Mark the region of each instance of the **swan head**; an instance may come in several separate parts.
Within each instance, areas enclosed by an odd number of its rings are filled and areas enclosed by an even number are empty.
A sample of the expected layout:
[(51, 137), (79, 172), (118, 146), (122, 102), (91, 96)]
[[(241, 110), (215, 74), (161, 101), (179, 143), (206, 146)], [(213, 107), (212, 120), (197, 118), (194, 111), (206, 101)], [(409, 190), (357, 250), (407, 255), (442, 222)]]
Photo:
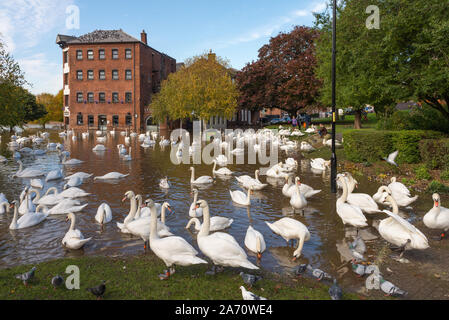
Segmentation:
[(298, 177), (295, 178), (295, 183), (299, 185), (301, 185), (300, 178)]
[(192, 167), (190, 167), (189, 170), (192, 171), (195, 169)]
[(17, 200), (14, 200), (10, 203), (9, 208), (11, 209), (15, 207), (15, 206), (19, 206), (17, 205), (19, 204)]
[(199, 200), (198, 202), (197, 200), (196, 207), (197, 208), (203, 208), (203, 209), (207, 207), (208, 207), (208, 205), (206, 201), (204, 200)]
[(397, 182), (396, 181), (396, 177), (393, 177), (390, 179), (391, 183)]
[(434, 193), (432, 196), (432, 198), (434, 202), (434, 206), (437, 207), (439, 206), (440, 202), (440, 197), (438, 193)]
[(147, 199), (143, 202), (145, 203), (141, 206), (144, 207), (150, 207), (150, 208), (155, 206), (154, 201), (151, 199)]
[(194, 195), (197, 194), (199, 193), (197, 192), (199, 192), (197, 188), (193, 188), (192, 192), (190, 193)]
[(162, 205), (162, 207), (163, 207), (169, 210), (169, 212), (173, 212), (169, 203), (168, 202), (164, 202)]
[(123, 202), (127, 200), (125, 199), (130, 199), (134, 196), (135, 198), (134, 192), (132, 191), (127, 191), (121, 201)]
[(67, 223), (70, 219), (71, 220), (75, 218), (74, 213), (68, 213), (68, 215), (66, 217), (66, 221)]

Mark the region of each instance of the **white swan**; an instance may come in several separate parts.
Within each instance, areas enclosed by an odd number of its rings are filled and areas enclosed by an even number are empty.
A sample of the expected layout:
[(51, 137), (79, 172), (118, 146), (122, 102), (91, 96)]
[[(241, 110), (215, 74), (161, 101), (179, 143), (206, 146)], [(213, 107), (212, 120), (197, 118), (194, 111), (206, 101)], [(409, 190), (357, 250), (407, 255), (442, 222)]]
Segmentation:
[(43, 188), (43, 184), (41, 179), (31, 179), (30, 182), (30, 186), (34, 188), (44, 189)]
[(32, 203), (45, 205), (47, 206), (51, 206), (55, 205), (60, 201), (62, 200), (62, 197), (60, 196), (56, 187), (50, 187), (46, 192), (42, 198), (39, 191), (35, 189), (31, 189), (29, 193), (34, 192), (36, 193), (36, 196)]
[(95, 219), (98, 223), (103, 224), (107, 223), (111, 221), (112, 221), (112, 212), (110, 206), (105, 202), (103, 202), (98, 208), (95, 217)]
[(419, 249), (421, 250), (429, 248), (428, 241), (424, 234), (414, 226), (398, 215), (398, 206), (395, 200), (391, 195), (391, 190), (387, 189), (383, 193), (381, 201), (384, 202), (389, 202), (393, 208), (393, 213), (387, 210), (383, 210), (389, 217), (381, 221), (378, 226), (378, 231), (383, 238), (389, 242), (401, 248), (402, 250), (400, 257), (402, 256), (405, 250), (412, 249)]
[(260, 232), (256, 230), (250, 225), (248, 228), (246, 233), (244, 242), (246, 247), (251, 251), (257, 254), (257, 259), (261, 259), (262, 254), (266, 249), (266, 244), (263, 236)]
[(168, 180), (168, 177), (167, 177), (160, 179), (159, 186), (164, 189), (169, 189), (170, 187)]
[(313, 160), (312, 158), (310, 164), (313, 169), (320, 170), (324, 170), (330, 166), (331, 162), (330, 160), (327, 161), (322, 158), (314, 158)]
[(189, 209), (189, 216), (194, 218), (201, 217), (203, 214), (202, 208), (197, 208), (196, 204), (198, 200), (198, 191), (195, 187), (192, 191), (194, 195), (194, 199)]
[(300, 191), (299, 184), (300, 186), (300, 181), (299, 177), (296, 177), (295, 180), (295, 188), (293, 193), (290, 199), (290, 204), (293, 208), (294, 210), (297, 209), (302, 209), (307, 206), (307, 201), (303, 194)]
[(63, 178), (63, 174), (61, 169), (57, 169), (50, 171), (46, 176), (45, 180), (46, 182), (54, 180), (57, 180)]
[(216, 169), (217, 161), (215, 160), (213, 161), (214, 165), (212, 170), (213, 174), (224, 175), (232, 175), (233, 173), (232, 171), (225, 167), (223, 167), (217, 170), (214, 169)]
[(83, 179), (78, 176), (72, 176), (74, 177), (70, 178), (64, 186), (63, 188), (66, 189), (69, 187), (75, 187), (79, 186), (83, 183)]
[(31, 211), (32, 212), (36, 210), (36, 206), (35, 205), (31, 199), (30, 194), (34, 193), (33, 192), (37, 194), (35, 190), (33, 189), (29, 189), (27, 186), (22, 193), (20, 197), (19, 214), (22, 215), (27, 213)]
[[(215, 160), (216, 160), (218, 165), (221, 166), (226, 166), (228, 162), (228, 158), (225, 156), (221, 154), (218, 156), (217, 156)], [(219, 141), (218, 139), (217, 141)]]
[(342, 174), (338, 174), (337, 179), (342, 183), (343, 189), (343, 193), (341, 197), (337, 199), (336, 207), (337, 213), (343, 221), (343, 224), (349, 224), (357, 228), (367, 226), (367, 220), (362, 211), (359, 207), (346, 203), (348, 194), (348, 187), (345, 178)]
[(83, 163), (84, 161), (77, 159), (74, 158), (67, 160), (67, 156), (68, 155), (64, 154), (62, 159), (61, 162), (62, 164), (67, 165), (74, 165)]
[(300, 146), (300, 150), (303, 151), (311, 151), (315, 150), (315, 148), (307, 142), (303, 141), (302, 141)]
[(286, 177), (285, 178), (286, 183), (284, 185), (282, 189), (282, 194), (285, 196), (290, 198), (293, 194), (295, 192), (296, 188), (295, 184), (292, 183), (292, 177), (290, 176)]
[(125, 154), (122, 159), (122, 160), (127, 161), (131, 161), (132, 159), (131, 152), (132, 148), (130, 146), (129, 149), (128, 154)]
[(72, 198), (85, 197), (91, 194), (89, 193), (88, 193), (81, 189), (76, 187), (71, 187), (69, 188), (64, 190), (63, 192), (59, 193), (59, 196), (65, 198)]
[(103, 180), (114, 179), (118, 179), (123, 178), (129, 176), (129, 174), (122, 174), (118, 172), (110, 172), (102, 176), (98, 176), (94, 177), (94, 180)]
[(221, 232), (217, 232), (210, 234), (210, 221), (209, 206), (205, 200), (199, 200), (197, 205), (203, 209), (203, 223), (200, 231), (197, 236), (197, 242), (202, 253), (211, 259), (214, 265), (237, 267), (242, 267), (250, 269), (260, 269), (249, 261), (245, 252), (231, 235)]
[(260, 181), (258, 177), (259, 171), (260, 170), (256, 170), (255, 173), (255, 178), (253, 178), (248, 175), (244, 175), (236, 178), (237, 181), (242, 184), (243, 187), (247, 189), (251, 188), (254, 190), (261, 190), (265, 188), (268, 184), (265, 184)]
[(74, 229), (76, 220), (74, 213), (69, 213), (67, 216), (66, 221), (67, 221), (71, 220), (71, 224), (69, 229), (65, 235), (62, 241), (62, 244), (67, 248), (76, 250), (81, 248), (82, 247), (89, 241), (93, 238), (90, 237), (86, 239), (85, 239), (83, 235), (79, 229)]
[(97, 151), (105, 151), (106, 149), (106, 147), (102, 144), (98, 144), (91, 150), (95, 152), (95, 151), (99, 152)]
[[(134, 217), (134, 221), (135, 220), (146, 217), (150, 217), (151, 213), (148, 207), (141, 205), (143, 204), (143, 200), (142, 196), (139, 194), (134, 197), (138, 200), (138, 203), (136, 213)], [(158, 217), (161, 215), (162, 209), (162, 204), (158, 203), (154, 203), (157, 211)], [(163, 218), (164, 220), (164, 224), (165, 222), (165, 218)]]
[(252, 192), (252, 188), (249, 188), (247, 192), (247, 194), (239, 190), (231, 191), (230, 189), (229, 192), (233, 201), (238, 204), (247, 206), (251, 205), (250, 197)]
[(443, 229), (443, 232), (440, 237), (441, 239), (444, 238), (446, 233), (449, 229), (449, 209), (441, 206), (440, 197), (438, 193), (433, 193), (432, 197), (434, 204), (433, 208), (428, 211), (423, 218), (423, 222), (428, 228), (433, 229)]
[(123, 202), (127, 199), (131, 200), (130, 201), (130, 210), (126, 218), (125, 218), (123, 223), (119, 223), (119, 222), (116, 223), (118, 228), (119, 228), (122, 233), (131, 233), (126, 227), (126, 223), (133, 220), (136, 212), (137, 210), (137, 206), (136, 197), (133, 191), (126, 191), (125, 195), (121, 201)]
[(175, 272), (175, 265), (187, 266), (189, 265), (206, 263), (208, 262), (196, 256), (198, 253), (186, 240), (178, 236), (169, 236), (164, 238), (160, 238), (157, 231), (157, 216), (156, 209), (152, 200), (147, 198), (145, 205), (150, 208), (151, 213), (150, 220), (150, 232), (149, 236), (150, 247), (154, 254), (164, 261), (164, 262), (169, 269), (160, 279), (168, 279), (169, 276)]
[[(210, 218), (210, 230), (208, 231), (212, 232), (225, 229), (229, 227), (230, 227), (233, 222), (233, 219), (227, 218), (225, 217), (215, 216)], [(194, 228), (197, 232), (201, 230), (201, 225), (202, 225), (199, 219), (197, 218), (191, 218), (185, 228), (189, 229), (192, 224), (194, 224)], [(199, 208), (197, 209), (201, 209), (203, 208)]]
[[(296, 183), (299, 185), (299, 189), (300, 191), (304, 196), (307, 199), (322, 191), (320, 190), (316, 190), (309, 186), (309, 185), (299, 182)], [(301, 179), (298, 176), (299, 180)]]
[[(380, 212), (378, 206), (374, 200), (370, 195), (363, 193), (352, 193), (352, 190), (348, 188), (348, 193), (347, 202), (352, 205), (357, 206), (364, 212), (367, 213), (375, 213)], [(357, 182), (352, 176), (349, 172), (345, 172), (343, 175), (349, 180), (351, 184), (355, 184), (357, 187)]]
[(10, 209), (10, 204), (6, 201), (0, 200), (0, 214), (9, 213)]
[[(18, 219), (18, 202), (19, 201), (15, 200), (11, 202), (10, 208), (14, 208), (14, 214), (13, 219), (8, 229), (16, 230), (14, 229), (21, 229), (29, 227), (36, 225), (40, 223), (48, 217), (48, 213), (46, 213), (47, 207), (39, 204), (36, 208), (36, 212), (29, 212), (25, 214)], [(45, 212), (40, 212), (41, 207)]]
[(200, 176), (199, 178), (195, 179), (195, 171), (194, 167), (190, 167), (191, 173), (191, 178), (190, 180), (191, 184), (204, 184), (213, 183), (213, 178), (209, 176)]
[(68, 180), (74, 177), (78, 177), (84, 180), (85, 179), (87, 179), (93, 175), (94, 174), (90, 174), (83, 172), (78, 172), (73, 174), (69, 176), (67, 176), (63, 179), (66, 180)]
[(12, 176), (15, 177), (28, 178), (32, 178), (45, 175), (45, 174), (42, 170), (34, 169), (29, 168), (23, 169), (23, 165), (22, 161), (18, 160), (17, 162), (19, 163), (19, 170)]
[[(403, 187), (403, 184), (395, 181), (395, 177), (393, 177), (392, 182), (388, 187), (391, 192), (392, 197), (394, 198), (398, 206), (405, 207), (409, 206), (412, 203), (417, 200), (418, 196), (418, 195), (411, 197), (405, 193), (401, 192), (399, 188), (401, 188), (402, 190), (401, 184)], [(379, 203), (383, 203), (391, 206), (391, 204), (387, 202), (382, 202), (382, 185), (378, 190), (373, 196), (374, 200)], [(389, 186), (392, 185), (393, 187), (393, 191)]]
[(293, 239), (298, 239), (298, 248), (294, 251), (292, 260), (294, 261), (301, 256), (302, 251), (304, 242), (310, 240), (310, 233), (306, 226), (301, 222), (291, 218), (285, 217), (273, 223), (265, 222), (271, 230), (275, 233), (279, 235), (288, 242)]
[(69, 198), (65, 198), (61, 200), (60, 200), (57, 205), (48, 210), (48, 214), (51, 215), (67, 214), (71, 212), (73, 213), (82, 211), (88, 204), (80, 205), (80, 201), (78, 200), (74, 200)]

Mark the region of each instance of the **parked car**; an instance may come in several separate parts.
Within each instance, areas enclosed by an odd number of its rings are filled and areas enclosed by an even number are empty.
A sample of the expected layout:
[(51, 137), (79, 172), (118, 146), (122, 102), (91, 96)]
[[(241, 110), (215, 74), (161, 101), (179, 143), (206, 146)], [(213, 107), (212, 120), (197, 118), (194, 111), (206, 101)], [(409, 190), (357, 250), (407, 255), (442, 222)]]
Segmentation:
[(374, 113), (374, 107), (372, 106), (366, 106), (365, 109), (366, 112), (369, 113)]
[(345, 115), (354, 115), (355, 112), (352, 107), (348, 107), (350, 108), (346, 108), (344, 112)]
[(279, 118), (273, 118), (270, 122), (270, 124), (276, 124), (280, 122), (282, 120)]
[(287, 117), (284, 117), (280, 119), (280, 123), (291, 123), (291, 118), (289, 116), (285, 116)]

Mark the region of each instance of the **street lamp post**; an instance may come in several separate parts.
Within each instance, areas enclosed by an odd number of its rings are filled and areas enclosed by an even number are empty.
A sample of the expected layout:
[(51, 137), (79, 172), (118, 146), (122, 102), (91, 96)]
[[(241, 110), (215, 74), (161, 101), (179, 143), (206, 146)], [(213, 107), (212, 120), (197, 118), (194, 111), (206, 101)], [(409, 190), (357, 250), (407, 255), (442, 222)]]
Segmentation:
[(337, 160), (335, 150), (336, 125), (336, 4), (336, 0), (333, 0), (333, 7), (332, 30), (332, 83), (332, 145), (331, 168), (331, 192), (336, 194), (337, 190), (336, 180), (337, 168)]

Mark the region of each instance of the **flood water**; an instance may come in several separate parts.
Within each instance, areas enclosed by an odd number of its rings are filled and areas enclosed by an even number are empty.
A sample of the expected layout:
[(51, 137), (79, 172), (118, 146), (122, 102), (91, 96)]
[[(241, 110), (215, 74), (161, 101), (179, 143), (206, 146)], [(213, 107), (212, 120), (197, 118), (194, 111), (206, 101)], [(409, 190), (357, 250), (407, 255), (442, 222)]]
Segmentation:
[[(115, 222), (122, 222), (129, 211), (129, 200), (122, 204), (121, 200), (128, 189), (160, 203), (169, 202), (175, 213), (167, 217), (166, 223), (173, 233), (184, 238), (198, 249), (194, 227), (189, 231), (185, 227), (189, 219), (188, 211), (192, 202), (189, 165), (185, 164), (175, 165), (170, 161), (170, 146), (162, 150), (158, 143), (154, 148), (143, 149), (138, 138), (131, 138), (132, 161), (123, 161), (119, 156), (116, 144), (124, 143), (124, 137), (118, 133), (112, 138), (108, 133), (105, 152), (93, 152), (92, 148), (98, 144), (94, 130), (85, 141), (78, 132), (76, 142), (69, 137), (60, 139), (56, 131), (50, 131), (50, 142), (61, 142), (74, 158), (86, 161), (78, 165), (60, 165), (57, 152), (49, 152), (43, 156), (22, 156), (24, 168), (32, 167), (41, 169), (46, 172), (61, 167), (66, 176), (81, 171), (100, 176), (112, 171), (131, 174), (126, 178), (109, 182), (94, 181), (91, 177), (78, 187), (92, 194), (82, 200), (89, 205), (82, 212), (76, 213), (76, 226), (85, 236), (94, 238), (81, 250), (66, 250), (60, 242), (69, 228), (64, 215), (50, 215), (44, 222), (29, 228), (18, 230), (8, 230), (14, 212), (0, 214), (0, 268), (19, 265), (36, 263), (57, 258), (76, 256), (143, 254), (143, 241), (139, 238), (120, 233)], [(300, 176), (301, 182), (323, 191), (308, 200), (308, 204), (303, 215), (293, 212), (288, 199), (282, 195), (283, 180), (278, 182), (269, 180), (270, 184), (263, 190), (255, 192), (249, 208), (237, 206), (232, 201), (228, 190), (243, 190), (234, 177), (224, 179), (217, 176), (213, 185), (199, 190), (199, 199), (205, 199), (208, 203), (212, 214), (235, 219), (231, 226), (225, 232), (232, 234), (243, 248), (248, 224), (263, 234), (267, 245), (260, 264), (262, 268), (280, 273), (289, 272), (298, 264), (308, 263), (339, 278), (339, 283), (344, 289), (364, 293), (365, 278), (357, 278), (348, 264), (343, 265), (349, 258), (347, 244), (355, 230), (344, 226), (335, 209), (337, 195), (330, 193), (329, 171), (323, 174), (312, 172), (308, 160), (297, 150), (287, 154), (280, 150), (280, 160), (291, 156), (299, 162), (296, 174)], [(411, 262), (407, 264), (396, 262), (388, 256), (392, 254), (388, 249), (381, 268), (384, 277), (409, 293), (407, 299), (448, 299), (449, 287), (449, 276), (446, 272), (449, 259), (447, 240), (441, 242), (430, 239), (440, 231), (426, 229), (421, 219), (433, 205), (431, 195), (419, 194), (419, 199), (413, 204), (413, 209), (402, 211), (404, 217), (416, 219), (413, 223), (429, 238), (430, 248), (424, 251), (407, 251), (404, 256)], [(282, 238), (271, 231), (264, 221), (272, 222), (287, 216), (299, 220), (308, 227), (312, 238), (304, 244), (301, 258), (295, 262), (290, 261), (295, 247), (288, 246)], [(0, 193), (4, 193), (9, 201), (17, 200), (24, 187), (29, 184), (30, 179), (11, 177), (19, 168), (7, 148), (9, 135), (4, 134), (1, 143), (0, 154), (7, 156), (8, 162), (0, 165)], [(386, 244), (371, 225), (372, 218), (386, 218), (383, 214), (367, 216), (370, 226), (361, 231), (368, 248), (366, 256), (373, 263)], [(98, 206), (103, 200), (112, 207), (113, 220), (102, 228), (94, 219)], [(360, 187), (354, 191), (373, 195), (380, 185), (363, 177), (356, 176)], [(236, 174), (254, 176), (254, 172), (260, 165), (233, 165), (227, 167)], [(195, 176), (212, 175), (212, 165), (195, 165)], [(65, 180), (46, 182), (41, 193), (54, 186), (61, 190)], [(167, 176), (172, 187), (166, 191), (159, 187), (159, 180)], [(255, 264), (256, 256), (245, 249), (251, 261)], [(372, 291), (371, 296), (382, 297), (381, 291)], [(261, 175), (260, 179), (263, 183), (267, 178)], [(46, 142), (38, 147), (46, 149)], [(29, 130), (24, 136), (34, 132)], [(448, 206), (443, 198), (443, 206)]]

